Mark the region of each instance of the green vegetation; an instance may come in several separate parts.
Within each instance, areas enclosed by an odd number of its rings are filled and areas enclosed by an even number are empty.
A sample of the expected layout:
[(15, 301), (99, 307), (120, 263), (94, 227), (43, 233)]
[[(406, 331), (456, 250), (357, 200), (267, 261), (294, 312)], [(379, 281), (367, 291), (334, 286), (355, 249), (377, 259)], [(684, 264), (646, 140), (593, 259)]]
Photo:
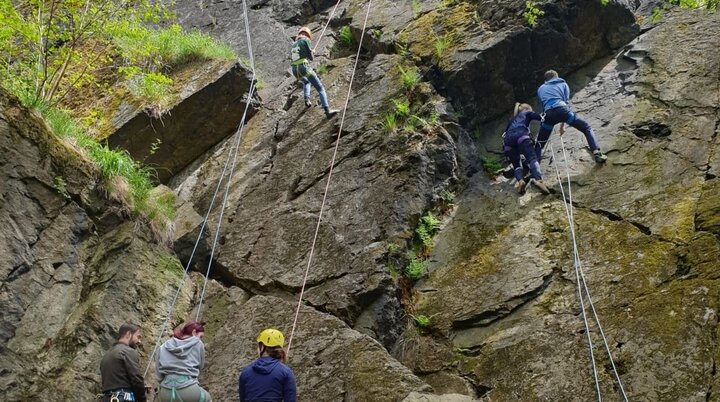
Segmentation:
[(435, 54), (438, 59), (439, 63), (445, 55), (447, 50), (454, 46), (454, 42), (452, 34), (445, 34), (440, 36), (436, 36), (434, 44), (435, 50)]
[(533, 1), (525, 1), (525, 12), (522, 14), (524, 19), (525, 19), (529, 26), (534, 27), (538, 24), (538, 18), (543, 16), (546, 13), (537, 7), (537, 3)]
[(407, 256), (408, 258), (408, 264), (405, 270), (405, 276), (410, 279), (415, 280), (419, 279), (424, 275), (427, 268), (427, 261), (418, 257), (416, 253), (412, 251), (409, 251)]
[(501, 161), (499, 157), (495, 155), (487, 155), (482, 158), (482, 165), (486, 172), (493, 175), (499, 170), (503, 168)]
[(71, 198), (71, 197), (67, 190), (67, 184), (65, 180), (60, 176), (56, 176), (55, 178), (54, 176), (53, 186), (58, 192), (61, 196), (67, 200)]
[(387, 112), (381, 124), (384, 131), (388, 133), (390, 133), (394, 132), (397, 127), (397, 117), (395, 113), (393, 112)]
[(349, 48), (353, 46), (355, 42), (352, 32), (349, 26), (347, 25), (342, 27), (339, 31), (339, 39), (340, 41), (344, 46)]
[(414, 89), (418, 85), (422, 78), (418, 69), (414, 66), (403, 68), (402, 66), (398, 66), (403, 87), (409, 91)]
[(429, 317), (425, 315), (419, 314), (420, 315), (415, 315), (411, 314), (410, 316), (418, 327), (422, 329), (425, 329), (429, 327), (431, 323), (431, 317)]
[(432, 213), (429, 212), (421, 218), (418, 226), (415, 231), (417, 235), (426, 254), (428, 254), (432, 247), (433, 238), (439, 229), (441, 221), (435, 217)]
[(393, 99), (392, 101), (394, 105), (395, 110), (395, 114), (399, 117), (406, 117), (410, 115), (410, 105), (408, 100), (406, 99), (399, 98), (397, 99)]
[(422, 11), (422, 7), (419, 2), (418, 0), (411, 0), (411, 8), (413, 12), (414, 17), (415, 17), (419, 16)]
[(326, 64), (319, 64), (315, 69), (315, 70), (318, 75), (323, 75), (327, 74), (328, 70), (328, 68)]

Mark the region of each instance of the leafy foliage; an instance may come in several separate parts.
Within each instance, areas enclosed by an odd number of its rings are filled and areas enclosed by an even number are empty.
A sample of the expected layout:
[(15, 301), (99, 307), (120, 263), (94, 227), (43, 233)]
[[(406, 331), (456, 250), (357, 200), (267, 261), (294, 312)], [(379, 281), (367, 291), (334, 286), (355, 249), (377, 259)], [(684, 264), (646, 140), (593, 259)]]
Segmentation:
[(444, 34), (436, 37), (434, 44), (436, 54), (438, 61), (442, 61), (442, 59), (446, 54), (447, 50), (453, 46), (453, 36), (450, 34)]
[(341, 28), (339, 32), (339, 37), (340, 41), (343, 45), (347, 47), (351, 47), (354, 45), (355, 41), (351, 30), (349, 26), (347, 25), (346, 25), (342, 27)]
[(415, 323), (419, 328), (427, 328), (430, 326), (431, 322), (431, 317), (424, 315), (420, 314), (416, 315), (410, 314), (411, 317)]
[(407, 90), (412, 90), (418, 85), (422, 78), (417, 67), (413, 66), (405, 68), (398, 66), (403, 87)]
[(488, 155), (482, 158), (482, 164), (484, 169), (490, 174), (494, 174), (503, 167), (500, 158), (494, 155)]
[(414, 252), (410, 251), (408, 254), (408, 258), (409, 262), (405, 270), (405, 276), (410, 279), (415, 280), (419, 279), (423, 276), (427, 268), (427, 262), (417, 256)]
[[(525, 12), (522, 14), (524, 19), (525, 19), (529, 26), (534, 27), (538, 24), (538, 18), (543, 16), (546, 13), (538, 8), (536, 2), (532, 1), (525, 1)], [(608, 1), (606, 0), (600, 0), (603, 1)]]
[(393, 99), (392, 101), (394, 105), (395, 110), (395, 114), (399, 117), (405, 117), (409, 116), (410, 112), (410, 104), (408, 100), (406, 99), (399, 98), (397, 99)]
[(422, 246), (428, 251), (432, 246), (433, 238), (437, 232), (442, 222), (431, 213), (429, 212), (421, 218), (417, 228), (416, 229), (416, 233), (421, 242)]
[(394, 132), (397, 127), (397, 117), (395, 113), (393, 112), (387, 112), (381, 124), (384, 131), (388, 133), (390, 133)]

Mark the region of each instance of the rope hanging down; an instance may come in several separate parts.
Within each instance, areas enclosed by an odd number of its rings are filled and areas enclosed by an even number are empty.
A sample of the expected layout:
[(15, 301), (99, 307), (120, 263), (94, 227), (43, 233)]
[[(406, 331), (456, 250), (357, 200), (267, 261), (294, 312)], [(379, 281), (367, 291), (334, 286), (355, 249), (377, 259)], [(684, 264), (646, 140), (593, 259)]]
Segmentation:
[[(163, 323), (156, 342), (147, 364), (143, 377), (146, 377), (166, 329), (171, 319), (178, 298), (186, 279), (191, 265), (213, 208), (218, 194), (230, 163), (231, 158), (233, 151), (236, 157), (242, 135), (242, 132), (251, 101), (255, 88), (255, 69), (251, 43), (249, 39), (249, 27), (247, 18), (247, 14), (245, 11), (246, 32), (248, 36), (248, 50), (252, 73), (252, 79), (250, 88), (248, 92), (246, 106), (240, 123), (234, 135), (236, 136), (234, 144), (230, 147), (231, 151), (225, 163), (201, 226), (193, 248), (176, 291), (173, 298), (167, 315)], [(206, 275), (203, 291), (208, 279)], [(244, 11), (246, 9), (245, 0), (243, 0)], [(218, 224), (219, 227), (221, 219)]]
[[(622, 395), (625, 402), (629, 402), (617, 369), (598, 315), (591, 297), (580, 258), (575, 229), (573, 204), (569, 168), (564, 140), (559, 135), (565, 167), (568, 189), (568, 196), (566, 197), (563, 184), (557, 164), (555, 164), (556, 177), (561, 190), (569, 226), (570, 230), (570, 235), (573, 246), (573, 251), (574, 267), (578, 289), (578, 295), (580, 302), (585, 327), (586, 331), (598, 401), (602, 401), (596, 364), (592, 342), (590, 334), (583, 294), (583, 290), (588, 299), (588, 303), (598, 328), (611, 364), (612, 369)], [(554, 156), (554, 150), (550, 142), (550, 151)]]
[(251, 102), (251, 96), (255, 88), (256, 77), (254, 59), (250, 34), (246, 0), (242, 0), (246, 32), (248, 50), (251, 66), (252, 74), (251, 85), (248, 93), (248, 97), (245, 110), (241, 122), (237, 131), (237, 138), (233, 152), (233, 160), (226, 185), (223, 201), (220, 211), (219, 217), (206, 272), (203, 286), (198, 304), (196, 316), (196, 320), (200, 321), (202, 306), (212, 266), (213, 259), (220, 234), (221, 227), (234, 172), (237, 162), (237, 157), (242, 136), (247, 111)]
[(327, 28), (334, 15), (337, 8), (341, 0), (338, 0), (332, 10), (328, 17), (328, 19), (323, 28), (314, 47), (313, 47), (312, 51), (314, 54), (317, 48), (318, 48), (319, 44), (322, 39)]
[(325, 206), (333, 171), (340, 142), (341, 135), (350, 98), (355, 74), (357, 67), (364, 37), (372, 0), (368, 0), (367, 10), (362, 29), (355, 61), (352, 72), (338, 132), (336, 139), (336, 143), (331, 161), (325, 188), (310, 251), (306, 268), (300, 292), (290, 335), (288, 339), (287, 354), (290, 354), (294, 333), (296, 328), (307, 280), (312, 262)]

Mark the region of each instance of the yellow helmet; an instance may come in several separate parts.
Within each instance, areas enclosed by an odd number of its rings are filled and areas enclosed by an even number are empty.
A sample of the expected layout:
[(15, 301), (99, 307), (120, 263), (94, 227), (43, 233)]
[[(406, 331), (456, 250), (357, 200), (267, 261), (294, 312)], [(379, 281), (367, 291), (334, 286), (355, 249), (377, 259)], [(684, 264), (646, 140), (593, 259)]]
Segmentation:
[(257, 338), (257, 342), (261, 343), (268, 347), (284, 347), (284, 338), (283, 334), (279, 330), (273, 329), (266, 329), (259, 333)]
[(312, 39), (312, 33), (310, 29), (308, 27), (304, 26), (299, 29), (297, 36), (299, 36), (302, 34), (303, 34), (309, 38), (311, 41)]

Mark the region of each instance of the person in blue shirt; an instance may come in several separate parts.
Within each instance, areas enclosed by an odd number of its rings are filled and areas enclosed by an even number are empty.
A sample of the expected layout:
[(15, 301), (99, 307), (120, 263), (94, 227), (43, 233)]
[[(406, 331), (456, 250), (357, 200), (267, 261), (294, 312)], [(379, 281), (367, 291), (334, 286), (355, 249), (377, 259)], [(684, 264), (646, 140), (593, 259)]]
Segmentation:
[(257, 336), (257, 347), (259, 357), (243, 369), (239, 377), (238, 389), (240, 402), (297, 402), (295, 376), (291, 369), (286, 365), (287, 357), (283, 348), (284, 344), (284, 335), (277, 329), (265, 329)]
[(546, 194), (550, 193), (548, 189), (543, 182), (540, 170), (539, 162), (530, 135), (530, 122), (534, 120), (541, 121), (541, 116), (533, 111), (531, 106), (527, 104), (516, 104), (514, 117), (509, 122), (503, 135), (504, 152), (512, 164), (514, 176), (517, 181), (515, 188), (519, 194), (524, 194), (526, 186), (526, 182), (523, 178), (523, 167), (521, 163), (521, 155), (524, 156), (532, 175), (531, 183), (537, 187), (540, 191)]
[(291, 60), (291, 70), (294, 77), (298, 80), (302, 82), (303, 88), (304, 99), (306, 107), (310, 107), (312, 104), (310, 100), (311, 84), (318, 91), (321, 104), (328, 119), (338, 113), (338, 110), (330, 109), (326, 92), (319, 78), (310, 65), (310, 61), (314, 61), (314, 57), (310, 42), (312, 38), (312, 33), (308, 27), (301, 27), (296, 37), (296, 39), (290, 47)]
[(536, 154), (539, 161), (541, 158), (542, 150), (547, 142), (552, 131), (555, 125), (560, 123), (560, 136), (564, 133), (564, 124), (566, 123), (582, 132), (585, 136), (596, 163), (603, 163), (607, 160), (607, 156), (602, 153), (594, 135), (593, 130), (587, 122), (576, 115), (569, 107), (570, 91), (568, 86), (564, 79), (558, 77), (558, 73), (554, 70), (550, 70), (545, 73), (545, 82), (538, 89), (537, 94), (543, 106), (544, 115), (538, 135), (536, 145)]

